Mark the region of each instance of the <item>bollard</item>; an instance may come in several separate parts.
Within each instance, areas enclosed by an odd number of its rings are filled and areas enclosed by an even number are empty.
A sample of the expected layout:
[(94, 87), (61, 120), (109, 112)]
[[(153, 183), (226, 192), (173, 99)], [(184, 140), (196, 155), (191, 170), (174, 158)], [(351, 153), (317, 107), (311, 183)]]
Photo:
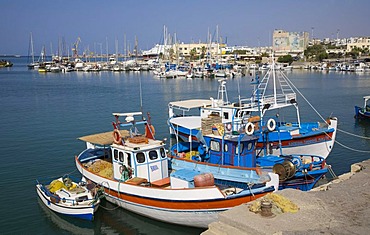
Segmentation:
[(262, 201), (261, 204), (261, 216), (266, 217), (270, 217), (274, 214), (271, 212), (272, 206), (271, 202), (267, 201)]

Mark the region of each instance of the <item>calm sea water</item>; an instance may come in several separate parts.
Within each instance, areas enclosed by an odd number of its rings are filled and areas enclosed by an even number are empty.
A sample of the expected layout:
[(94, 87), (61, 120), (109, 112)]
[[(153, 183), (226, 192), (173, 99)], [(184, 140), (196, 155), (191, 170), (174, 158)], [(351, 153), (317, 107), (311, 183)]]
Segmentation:
[[(140, 83), (142, 88), (143, 111), (151, 113), (152, 121), (156, 128), (157, 138), (169, 137), (167, 123), (167, 104), (171, 101), (183, 99), (217, 97), (218, 82), (214, 79), (158, 79), (149, 72), (139, 73), (115, 73), (111, 72), (89, 73), (78, 72), (41, 74), (36, 71), (27, 70), (25, 58), (9, 58), (14, 64), (13, 68), (0, 68), (0, 146), (2, 150), (0, 177), (0, 234), (7, 234), (172, 234), (200, 234), (203, 230), (177, 226), (151, 220), (126, 211), (108, 203), (102, 205), (108, 209), (99, 208), (94, 222), (75, 221), (55, 214), (44, 208), (37, 198), (35, 187), (35, 179), (41, 177), (59, 176), (75, 171), (74, 156), (84, 149), (84, 143), (76, 139), (83, 135), (112, 130), (113, 112), (127, 112), (140, 111)], [(292, 71), (287, 76), (323, 117), (334, 116), (338, 117), (340, 130), (361, 136), (370, 137), (370, 122), (359, 122), (354, 119), (354, 105), (363, 105), (363, 95), (370, 95), (370, 73), (364, 74), (329, 72)], [(339, 131), (337, 135), (337, 142), (328, 160), (336, 174), (348, 173), (351, 164), (370, 158), (370, 141), (349, 135)], [(240, 87), (242, 97), (249, 97), (252, 91), (250, 84), (251, 76), (226, 81), (229, 99), (235, 101), (238, 96), (238, 83)], [(320, 121), (319, 117), (302, 98), (298, 97), (302, 121)]]

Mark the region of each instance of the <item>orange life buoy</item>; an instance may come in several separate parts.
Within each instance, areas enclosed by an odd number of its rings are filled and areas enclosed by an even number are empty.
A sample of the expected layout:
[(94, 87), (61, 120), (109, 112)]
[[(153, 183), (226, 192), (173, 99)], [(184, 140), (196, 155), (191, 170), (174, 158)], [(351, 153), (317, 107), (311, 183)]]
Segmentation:
[(145, 135), (147, 138), (154, 139), (155, 135), (155, 129), (153, 125), (149, 124), (148, 124), (145, 129)]
[(119, 130), (118, 129), (114, 129), (113, 134), (113, 142), (116, 144), (122, 144), (122, 136)]

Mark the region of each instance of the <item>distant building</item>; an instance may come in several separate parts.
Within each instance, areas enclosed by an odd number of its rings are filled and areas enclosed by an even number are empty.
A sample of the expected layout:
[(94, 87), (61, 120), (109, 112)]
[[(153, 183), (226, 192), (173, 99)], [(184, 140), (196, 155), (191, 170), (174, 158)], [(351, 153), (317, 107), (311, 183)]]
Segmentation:
[(225, 46), (224, 44), (210, 43), (212, 44), (202, 43), (185, 43), (181, 42), (183, 43), (175, 44), (173, 46), (173, 50), (179, 54), (179, 56), (184, 57), (189, 57), (191, 53), (191, 51), (195, 51), (195, 56), (199, 56), (203, 53), (209, 53), (213, 56), (222, 54), (221, 53), (221, 48)]
[(289, 54), (293, 56), (296, 56), (300, 54), (303, 54), (304, 50), (307, 48), (309, 40), (309, 34), (306, 32), (289, 32), (281, 30), (275, 30), (273, 34), (273, 52), (274, 50), (276, 56), (286, 55)]
[(351, 38), (347, 44), (347, 52), (351, 52), (354, 48), (358, 48), (363, 50), (366, 49), (370, 51), (370, 38), (368, 37), (361, 37), (357, 38)]

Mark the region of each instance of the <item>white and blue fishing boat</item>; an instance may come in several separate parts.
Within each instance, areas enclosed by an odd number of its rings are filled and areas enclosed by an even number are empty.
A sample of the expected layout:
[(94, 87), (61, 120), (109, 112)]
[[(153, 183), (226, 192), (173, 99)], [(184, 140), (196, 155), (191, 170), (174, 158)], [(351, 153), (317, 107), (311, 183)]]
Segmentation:
[[(211, 126), (211, 130), (204, 129), (208, 134), (203, 134), (199, 131), (196, 137), (200, 141), (178, 142), (171, 147), (171, 153), (172, 159), (177, 163), (173, 164), (174, 169), (180, 165), (176, 162), (187, 162), (183, 159), (194, 162), (202, 162), (206, 164), (215, 164), (221, 166), (254, 167), (263, 167), (261, 168), (279, 174), (279, 189), (292, 188), (299, 189), (305, 191), (311, 190), (320, 179), (329, 171), (324, 157), (319, 156), (302, 154), (296, 155), (290, 154), (285, 156), (280, 148), (280, 155), (273, 155), (267, 152), (268, 147), (265, 141), (261, 151), (258, 147), (258, 139), (268, 140), (270, 133), (275, 131), (276, 125), (274, 119), (270, 119), (265, 123), (261, 118), (255, 123), (248, 122), (245, 126), (237, 131), (231, 130), (235, 123), (229, 123), (223, 124), (221, 118), (217, 115), (209, 115), (208, 125), (204, 124), (205, 128)], [(258, 106), (258, 112), (261, 113), (260, 106)], [(255, 79), (258, 85), (258, 77)]]
[(370, 96), (365, 96), (363, 97), (364, 101), (364, 105), (362, 107), (358, 106), (355, 106), (355, 118), (360, 119), (369, 119), (370, 121), (370, 105), (366, 103), (370, 100)]
[(63, 177), (56, 179), (52, 180), (48, 179), (37, 179), (36, 190), (38, 195), (42, 202), (51, 210), (59, 214), (87, 220), (93, 220), (95, 211), (98, 209), (100, 201), (98, 194), (93, 185), (87, 185), (86, 182), (81, 182), (77, 183), (72, 181), (70, 177)]
[[(204, 136), (212, 132), (212, 123), (217, 119), (217, 123), (221, 123), (225, 126), (224, 130), (230, 132), (238, 132), (243, 129), (247, 129), (249, 134), (259, 129), (259, 126), (265, 126), (271, 130), (267, 136), (259, 135), (257, 149), (262, 150), (266, 145), (270, 154), (278, 155), (281, 151), (285, 154), (314, 154), (325, 158), (329, 155), (333, 148), (336, 136), (337, 122), (337, 118), (333, 117), (325, 119), (321, 122), (302, 122), (300, 118), (300, 114), (297, 101), (296, 89), (282, 70), (275, 70), (275, 64), (273, 63), (260, 82), (258, 75), (252, 84), (255, 86), (253, 94), (249, 99), (240, 99), (234, 103), (229, 102), (226, 89), (226, 80), (219, 80), (218, 99), (197, 99), (178, 101), (169, 103), (169, 115), (168, 124), (170, 128), (170, 133), (177, 136), (185, 141), (197, 140), (197, 135), (200, 130)], [(287, 122), (286, 118), (292, 120)], [(261, 123), (262, 119), (267, 121)]]
[[(114, 113), (115, 122), (113, 122), (114, 130), (107, 132), (81, 137), (80, 140), (86, 141), (86, 148), (75, 159), (77, 169), (87, 180), (99, 185), (108, 201), (132, 212), (160, 221), (187, 226), (206, 228), (212, 222), (217, 221), (218, 213), (256, 199), (276, 190), (278, 186), (278, 175), (271, 172), (265, 172), (258, 168), (241, 169), (231, 166), (216, 166), (208, 165), (203, 168), (194, 168), (195, 162), (188, 162), (194, 167), (179, 167), (175, 170), (170, 171), (168, 158), (164, 141), (155, 139), (154, 127), (150, 123), (150, 117), (146, 121), (140, 111), (132, 113)], [(140, 128), (145, 130), (140, 132)]]
[[(197, 137), (202, 140), (199, 142), (194, 141), (190, 142), (179, 142), (171, 147), (171, 167), (175, 169), (181, 168), (196, 169), (202, 169), (211, 166), (221, 166), (238, 167), (241, 172), (246, 171), (250, 168), (259, 167), (264, 171), (269, 171), (279, 175), (279, 190), (287, 188), (292, 188), (307, 191), (312, 189), (320, 179), (324, 177), (329, 170), (323, 157), (312, 155), (273, 155), (256, 151), (258, 136), (252, 135), (250, 136), (244, 133), (238, 133), (228, 133), (218, 134), (214, 133)], [(216, 172), (215, 175), (218, 173), (223, 175), (223, 172)]]

